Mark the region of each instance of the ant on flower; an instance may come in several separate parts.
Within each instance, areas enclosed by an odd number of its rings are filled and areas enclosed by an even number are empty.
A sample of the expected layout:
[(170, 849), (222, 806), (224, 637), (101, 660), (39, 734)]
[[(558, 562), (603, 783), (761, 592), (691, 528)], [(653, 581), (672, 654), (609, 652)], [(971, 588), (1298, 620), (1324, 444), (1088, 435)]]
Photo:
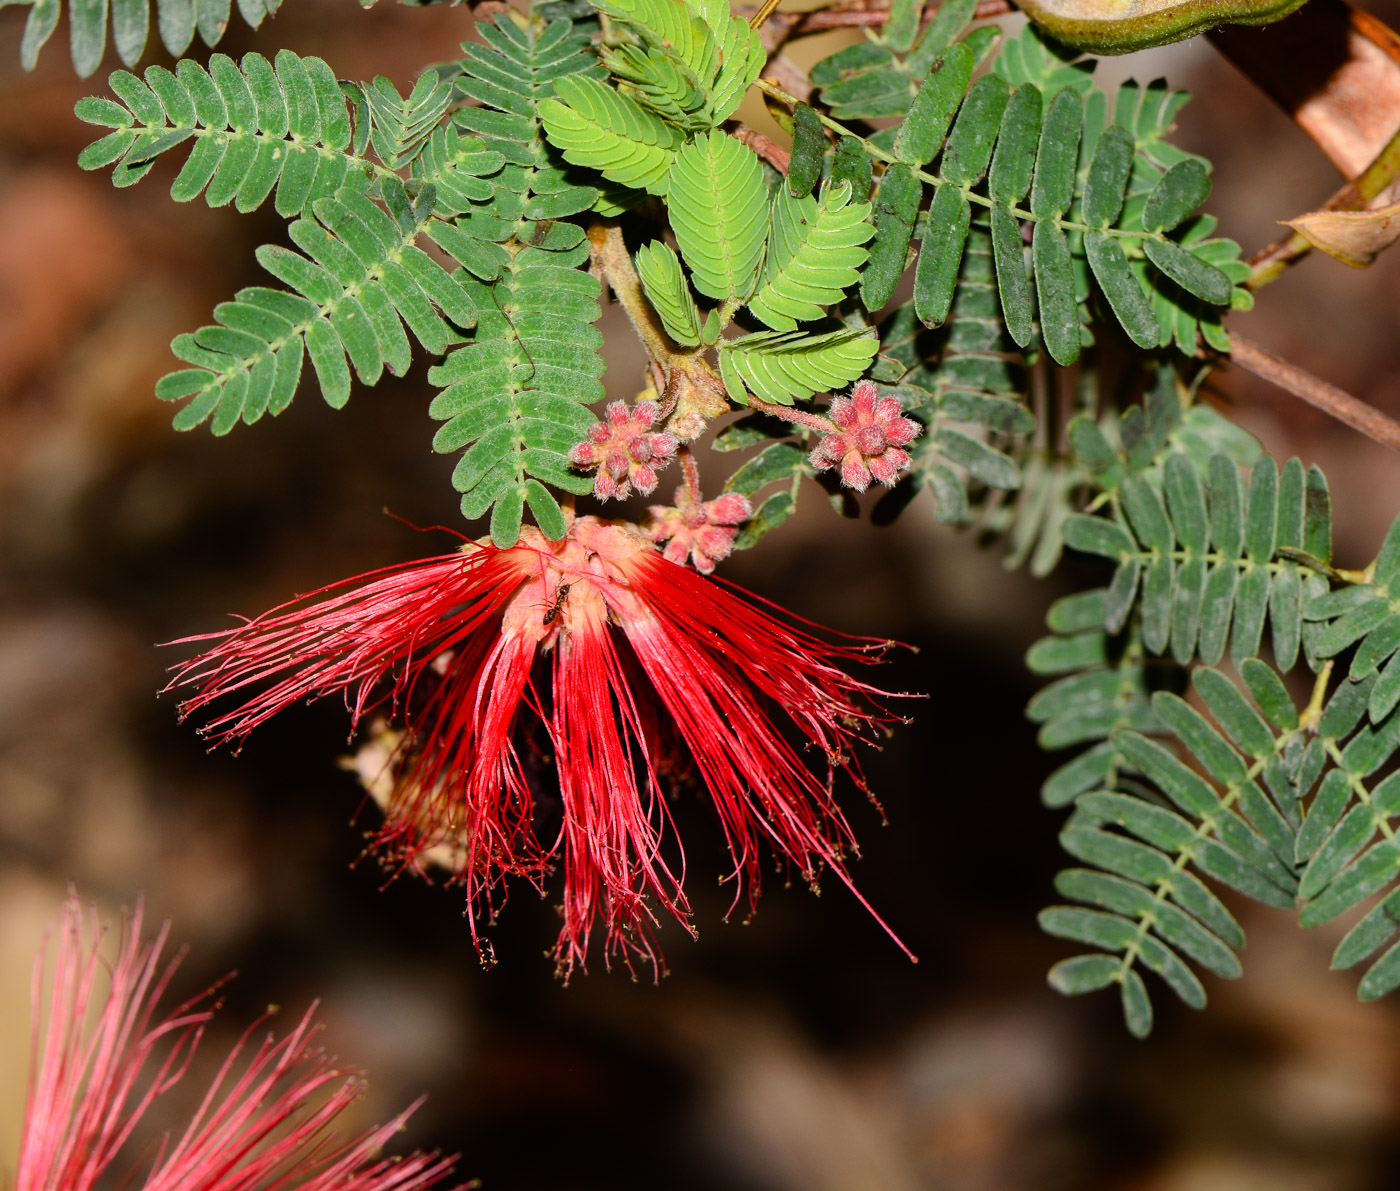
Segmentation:
[(557, 586), (553, 603), (545, 613), (542, 622), (543, 626), (548, 626), (561, 614), (564, 603), (572, 587), (572, 583), (562, 583)]

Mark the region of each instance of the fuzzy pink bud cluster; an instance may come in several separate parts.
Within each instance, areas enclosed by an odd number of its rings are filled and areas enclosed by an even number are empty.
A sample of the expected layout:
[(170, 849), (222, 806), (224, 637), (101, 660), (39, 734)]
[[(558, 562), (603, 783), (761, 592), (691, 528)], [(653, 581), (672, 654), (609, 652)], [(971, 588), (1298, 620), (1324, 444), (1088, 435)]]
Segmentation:
[(681, 486), (675, 490), (674, 507), (650, 506), (647, 531), (652, 540), (666, 544), (663, 553), (668, 561), (682, 565), (689, 559), (696, 570), (704, 574), (712, 574), (716, 565), (730, 554), (739, 524), (752, 515), (752, 507), (747, 498), (737, 493), (727, 493), (703, 503)]
[(643, 401), (629, 408), (623, 401), (613, 401), (606, 407), (605, 416), (589, 428), (587, 439), (577, 444), (570, 453), (570, 462), (576, 467), (597, 469), (594, 484), (595, 495), (602, 499), (627, 497), (634, 488), (642, 495), (649, 495), (657, 485), (657, 472), (674, 454), (679, 444), (674, 435), (651, 430), (661, 412), (656, 402)]
[(903, 415), (901, 401), (894, 397), (880, 397), (874, 383), (867, 380), (857, 383), (849, 398), (837, 398), (830, 407), (829, 416), (837, 429), (823, 437), (809, 457), (817, 471), (839, 466), (842, 484), (858, 491), (864, 491), (873, 479), (888, 486), (894, 484), (899, 472), (910, 464), (910, 456), (903, 448), (921, 433), (919, 422)]

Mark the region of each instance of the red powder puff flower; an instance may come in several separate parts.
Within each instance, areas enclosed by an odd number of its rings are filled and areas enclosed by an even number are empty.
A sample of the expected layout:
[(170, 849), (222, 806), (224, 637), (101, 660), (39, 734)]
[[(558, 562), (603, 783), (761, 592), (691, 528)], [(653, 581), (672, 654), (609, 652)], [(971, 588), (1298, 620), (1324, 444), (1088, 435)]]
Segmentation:
[(645, 400), (629, 408), (623, 401), (613, 401), (606, 408), (604, 417), (589, 427), (588, 438), (572, 447), (569, 458), (572, 466), (596, 470), (593, 493), (601, 499), (625, 499), (634, 487), (641, 495), (649, 495), (657, 485), (657, 472), (674, 454), (680, 442), (674, 435), (651, 430), (660, 414), (659, 404)]
[(910, 456), (903, 448), (919, 434), (922, 428), (918, 422), (902, 415), (902, 404), (897, 397), (879, 397), (875, 384), (867, 380), (856, 384), (850, 398), (841, 397), (833, 401), (828, 413), (837, 430), (822, 438), (810, 456), (810, 462), (818, 471), (839, 465), (842, 484), (863, 492), (874, 479), (887, 486), (895, 483), (898, 472), (910, 464)]
[[(115, 963), (109, 965), (99, 954), (102, 931), (84, 915), (72, 890), (60, 915), (46, 1013), (43, 1003), (44, 969), (52, 938), (36, 962), (33, 979), (32, 1066), (14, 1191), (91, 1191), (114, 1166), (147, 1110), (184, 1077), (212, 1014), (212, 991), (157, 1018), (157, 1007), (179, 962), (179, 955), (162, 969), (160, 957), (168, 935), (168, 923), (151, 942), (142, 939), (142, 906), (124, 922)], [(418, 1152), (406, 1158), (381, 1158), (380, 1151), (418, 1105), (384, 1125), (337, 1144), (325, 1132), (363, 1092), (363, 1079), (312, 1045), (315, 1005), (283, 1039), (269, 1036), (254, 1047), (256, 1025), (243, 1035), (219, 1070), (184, 1131), (161, 1142), (153, 1160), (137, 1145), (118, 1184), (149, 1191), (425, 1191), (449, 1175), (454, 1160)]]
[[(450, 857), (452, 879), (465, 887), (474, 939), (483, 902), (493, 916), (495, 891), (507, 873), (537, 882), (556, 859), (563, 865), (563, 924), (555, 956), (563, 975), (585, 961), (592, 929), (600, 920), (607, 930), (606, 954), (659, 962), (651, 930), (659, 906), (689, 927), (690, 910), (683, 890), (684, 858), (674, 837), (661, 779), (684, 752), (709, 791), (732, 853), (737, 902), (746, 880), (753, 905), (763, 836), (812, 883), (824, 865), (851, 887), (843, 856), (856, 844), (831, 791), (833, 770), (843, 768), (865, 789), (848, 752), (853, 741), (893, 718), (869, 702), (881, 692), (845, 674), (836, 663), (873, 663), (884, 645), (831, 644), (778, 619), (752, 600), (663, 558), (634, 526), (580, 517), (557, 543), (530, 528), (510, 550), (472, 542), (457, 553), (390, 568), (334, 585), (228, 632), (192, 639), (216, 643), (177, 668), (171, 687), (194, 688), (181, 713), (200, 711), (232, 693), (243, 699), (204, 728), (216, 742), (239, 741), (267, 717), (301, 700), (342, 693), (356, 723), (373, 708), (397, 709), (404, 725), (383, 826), (375, 840), (394, 864), (415, 868)], [(515, 742), (531, 716), (547, 731), (557, 773), (561, 822), (553, 839), (538, 836), (538, 759)], [(814, 773), (773, 721), (774, 707), (826, 758), (826, 774)], [(546, 692), (531, 683), (532, 664), (547, 654), (553, 671)]]

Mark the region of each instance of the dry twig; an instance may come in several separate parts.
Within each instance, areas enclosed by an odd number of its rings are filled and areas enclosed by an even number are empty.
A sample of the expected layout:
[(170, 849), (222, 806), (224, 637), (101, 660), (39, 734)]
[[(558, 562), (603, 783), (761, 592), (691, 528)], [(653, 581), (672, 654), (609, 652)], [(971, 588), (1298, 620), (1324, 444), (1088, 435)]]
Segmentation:
[(1375, 441), (1393, 450), (1400, 451), (1400, 423), (1352, 395), (1298, 367), (1273, 355), (1249, 340), (1230, 331), (1231, 350), (1228, 359), (1237, 365), (1316, 407)]

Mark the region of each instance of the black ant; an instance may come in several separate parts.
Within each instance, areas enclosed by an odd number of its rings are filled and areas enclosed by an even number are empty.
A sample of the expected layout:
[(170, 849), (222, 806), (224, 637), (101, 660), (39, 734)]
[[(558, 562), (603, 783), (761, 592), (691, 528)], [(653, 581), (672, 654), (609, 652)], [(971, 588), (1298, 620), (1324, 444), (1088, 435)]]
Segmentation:
[(564, 603), (572, 587), (572, 583), (562, 583), (557, 586), (553, 604), (544, 614), (542, 624), (547, 627), (561, 614)]

